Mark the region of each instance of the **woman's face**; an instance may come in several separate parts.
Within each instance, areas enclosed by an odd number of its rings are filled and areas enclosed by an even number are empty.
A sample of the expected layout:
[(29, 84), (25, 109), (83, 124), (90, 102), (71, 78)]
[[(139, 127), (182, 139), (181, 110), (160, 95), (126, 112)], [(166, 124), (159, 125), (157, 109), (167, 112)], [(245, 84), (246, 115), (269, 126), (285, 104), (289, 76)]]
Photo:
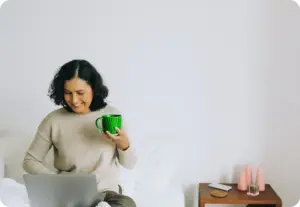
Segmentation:
[(86, 81), (79, 78), (77, 77), (72, 78), (74, 79), (68, 80), (66, 81), (64, 85), (64, 98), (66, 102), (72, 109), (75, 113), (80, 114), (84, 114), (90, 112), (89, 108), (91, 103), (93, 99), (93, 92), (91, 87)]

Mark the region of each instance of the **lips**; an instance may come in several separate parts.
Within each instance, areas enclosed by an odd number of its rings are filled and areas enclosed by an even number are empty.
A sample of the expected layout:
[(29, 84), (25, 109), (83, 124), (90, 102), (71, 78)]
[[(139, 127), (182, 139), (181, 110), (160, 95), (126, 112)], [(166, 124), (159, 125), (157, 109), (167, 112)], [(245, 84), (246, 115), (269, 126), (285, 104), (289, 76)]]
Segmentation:
[(83, 104), (78, 104), (74, 105), (73, 103), (73, 107), (77, 108), (81, 106)]

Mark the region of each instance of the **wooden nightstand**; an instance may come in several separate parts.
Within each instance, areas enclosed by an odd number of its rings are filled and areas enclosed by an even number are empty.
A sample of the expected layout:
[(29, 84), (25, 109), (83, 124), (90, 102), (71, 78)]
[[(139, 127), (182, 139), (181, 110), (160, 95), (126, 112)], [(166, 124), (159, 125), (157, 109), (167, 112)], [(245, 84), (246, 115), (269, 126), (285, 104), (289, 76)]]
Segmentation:
[(246, 192), (242, 192), (237, 189), (237, 184), (235, 184), (221, 183), (223, 184), (232, 186), (232, 189), (229, 191), (227, 196), (223, 198), (218, 198), (211, 196), (210, 192), (215, 188), (208, 187), (209, 183), (200, 183), (199, 186), (199, 207), (205, 207), (205, 204), (272, 204), (277, 207), (282, 207), (282, 203), (281, 198), (280, 198), (269, 184), (266, 184), (266, 189), (257, 196), (248, 196)]

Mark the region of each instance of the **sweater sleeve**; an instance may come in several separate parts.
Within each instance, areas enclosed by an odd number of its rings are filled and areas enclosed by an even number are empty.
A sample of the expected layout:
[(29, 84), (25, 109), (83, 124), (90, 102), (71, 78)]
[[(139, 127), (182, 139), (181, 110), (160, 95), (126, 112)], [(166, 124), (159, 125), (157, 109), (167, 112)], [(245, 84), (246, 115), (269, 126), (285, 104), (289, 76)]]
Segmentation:
[(45, 166), (44, 162), (45, 158), (52, 146), (52, 142), (50, 138), (50, 132), (51, 126), (48, 121), (47, 119), (44, 119), (42, 123), (40, 125), (33, 140), (28, 149), (25, 155), (23, 162), (23, 167), (26, 172), (30, 174), (55, 174), (55, 172), (53, 172), (48, 168)]
[(132, 169), (135, 167), (137, 160), (137, 155), (134, 148), (133, 140), (129, 134), (127, 124), (125, 120), (124, 122), (124, 118), (123, 116), (122, 125), (122, 129), (124, 129), (128, 135), (129, 139), (129, 148), (125, 149), (127, 150), (122, 150), (118, 148), (117, 149), (117, 154), (119, 162), (123, 167), (128, 169)]
[(129, 169), (133, 169), (135, 166), (137, 159), (136, 153), (135, 152), (131, 144), (128, 149), (124, 150), (124, 151), (118, 148), (117, 151), (119, 163), (125, 168)]

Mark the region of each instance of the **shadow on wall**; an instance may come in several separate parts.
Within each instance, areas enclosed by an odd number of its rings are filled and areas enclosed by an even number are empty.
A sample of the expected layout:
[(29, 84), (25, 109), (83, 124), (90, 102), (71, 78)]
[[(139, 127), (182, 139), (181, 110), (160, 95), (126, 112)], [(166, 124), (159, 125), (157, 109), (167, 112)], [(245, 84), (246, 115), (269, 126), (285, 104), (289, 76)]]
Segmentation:
[(300, 163), (300, 142), (299, 138), (300, 134), (300, 83), (299, 79), (300, 75), (300, 61), (299, 57), (300, 51), (300, 15), (299, 8), (294, 1), (283, 1), (269, 8), (267, 34), (272, 34), (265, 38), (266, 49), (268, 49), (267, 56), (264, 60), (262, 71), (264, 71), (264, 83), (265, 87), (264, 96), (264, 128), (264, 136), (266, 137), (265, 150), (265, 155), (266, 181), (272, 185), (281, 198), (284, 207), (294, 206), (299, 201), (300, 191), (299, 185)]
[(198, 184), (190, 184), (189, 186), (188, 184), (186, 188), (185, 186), (185, 206), (196, 206), (194, 207), (198, 206)]

